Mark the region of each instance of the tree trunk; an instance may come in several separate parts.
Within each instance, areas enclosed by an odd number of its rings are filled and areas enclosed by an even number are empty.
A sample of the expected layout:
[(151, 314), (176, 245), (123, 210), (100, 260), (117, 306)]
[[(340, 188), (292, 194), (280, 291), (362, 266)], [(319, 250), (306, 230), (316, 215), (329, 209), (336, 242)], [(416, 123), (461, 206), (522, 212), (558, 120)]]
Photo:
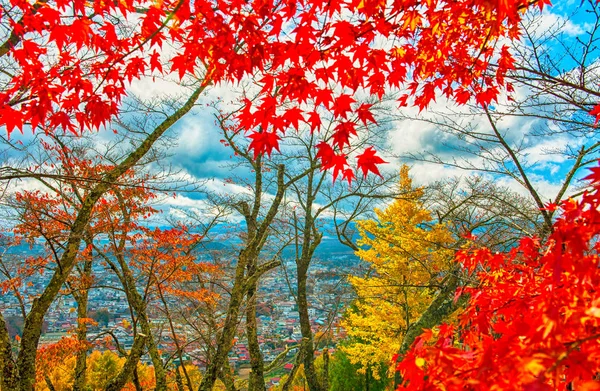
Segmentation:
[[(79, 342), (83, 344), (87, 342), (87, 324), (81, 319), (86, 319), (88, 314), (88, 291), (83, 291), (76, 295), (77, 305), (78, 303), (77, 314), (79, 322), (77, 329), (77, 338)], [(75, 371), (73, 389), (73, 391), (83, 391), (85, 388), (87, 364), (87, 349), (82, 349), (77, 352)]]
[[(261, 185), (262, 181), (260, 166), (255, 167), (255, 172), (257, 176), (254, 206), (252, 212), (245, 202), (239, 204), (239, 210), (245, 217), (248, 227), (248, 241), (246, 246), (239, 254), (231, 296), (223, 329), (218, 338), (216, 352), (208, 365), (199, 387), (198, 391), (211, 391), (218, 377), (222, 372), (224, 364), (227, 359), (227, 355), (233, 346), (242, 301), (248, 290), (255, 285), (256, 274), (245, 276), (245, 272), (251, 260), (257, 259), (268, 235), (268, 230), (276, 215), (283, 199), (285, 187), (284, 181), (285, 165), (279, 165), (277, 175), (277, 192), (264, 218), (258, 227), (257, 223), (262, 191)], [(247, 286), (250, 279), (251, 285)], [(255, 162), (260, 163), (260, 159)]]
[(123, 284), (128, 300), (137, 314), (141, 329), (145, 336), (146, 345), (153, 364), (155, 376), (155, 391), (167, 391), (167, 386), (166, 373), (162, 359), (154, 338), (152, 329), (147, 315), (146, 304), (136, 287), (136, 282), (131, 271), (123, 257), (118, 257), (124, 279)]
[(223, 383), (225, 385), (226, 391), (237, 391), (237, 388), (236, 388), (232, 370), (231, 369), (228, 360), (225, 360), (222, 370), (219, 376), (219, 378)]
[(153, 364), (155, 376), (155, 391), (167, 391), (167, 386), (166, 373), (163, 361), (155, 341), (149, 320), (146, 313), (145, 303), (142, 303), (143, 311), (138, 312), (138, 320), (140, 321), (140, 325), (143, 332), (147, 337), (146, 341), (146, 345)]
[[(258, 339), (258, 335), (256, 315), (256, 293), (257, 285), (255, 282), (252, 287), (248, 290), (247, 296), (246, 315), (246, 331), (250, 358), (251, 370), (249, 377), (248, 391), (266, 391), (266, 385), (264, 379), (264, 362)], [(249, 270), (249, 276), (254, 272)]]
[(323, 382), (322, 387), (324, 391), (328, 391), (329, 389), (329, 360), (330, 362), (329, 352), (328, 348), (324, 348), (326, 349), (323, 349)]
[(136, 368), (140, 358), (143, 353), (143, 348), (145, 344), (145, 337), (139, 335), (135, 337), (133, 345), (128, 357), (119, 374), (108, 383), (104, 391), (120, 391), (125, 385), (134, 372)]
[(308, 305), (306, 285), (307, 281), (307, 267), (298, 267), (298, 279), (297, 283), (298, 291), (297, 295), (298, 301), (298, 309), (302, 336), (303, 362), (305, 375), (310, 391), (321, 391), (322, 389), (317, 377), (314, 365), (314, 351), (313, 338), (309, 315), (308, 312)]
[[(77, 331), (77, 338), (82, 347), (87, 341), (87, 323), (83, 320), (88, 318), (88, 310), (89, 284), (82, 288), (85, 288), (73, 292), (73, 296), (77, 302), (77, 316), (78, 320)], [(88, 349), (80, 349), (77, 354), (73, 388), (73, 391), (84, 391), (86, 383), (87, 359), (87, 355)], [(90, 278), (92, 274), (92, 259), (90, 258), (85, 259), (81, 277), (86, 278)], [(86, 239), (86, 244), (90, 244), (90, 240)]]
[[(463, 294), (457, 302), (454, 301), (454, 294), (458, 286), (459, 280), (457, 274), (459, 270), (456, 269), (451, 271), (449, 276), (445, 282), (444, 287), (434, 300), (416, 322), (410, 325), (402, 341), (398, 354), (397, 363), (401, 362), (403, 357), (408, 351), (417, 337), (422, 334), (423, 330), (432, 328), (442, 323), (445, 318), (466, 303), (468, 297)], [(397, 370), (394, 377), (394, 389), (398, 387), (402, 381), (400, 374)]]
[(236, 273), (226, 317), (223, 328), (218, 337), (217, 345), (217, 349), (211, 361), (208, 365), (199, 387), (197, 391), (212, 391), (218, 376), (222, 369), (228, 353), (232, 348), (236, 332), (239, 314), (244, 295), (245, 280), (244, 273), (246, 266), (246, 257), (243, 250), (238, 259), (238, 263), (236, 267)]
[(177, 391), (184, 391), (183, 380), (181, 375), (179, 366), (177, 366), (175, 371), (176, 383), (177, 387)]
[(10, 341), (10, 337), (8, 331), (3, 315), (0, 312), (0, 387), (1, 391), (12, 391), (18, 389), (18, 369), (15, 364)]
[(294, 365), (291, 372), (289, 374), (287, 379), (283, 385), (281, 389), (283, 391), (288, 391), (291, 389), (293, 382), (301, 363), (302, 363), (304, 354), (302, 345), (301, 347), (300, 345), (298, 352), (296, 356)]
[(144, 391), (142, 386), (141, 385), (137, 368), (137, 366), (136, 366), (133, 371), (133, 381), (136, 391)]

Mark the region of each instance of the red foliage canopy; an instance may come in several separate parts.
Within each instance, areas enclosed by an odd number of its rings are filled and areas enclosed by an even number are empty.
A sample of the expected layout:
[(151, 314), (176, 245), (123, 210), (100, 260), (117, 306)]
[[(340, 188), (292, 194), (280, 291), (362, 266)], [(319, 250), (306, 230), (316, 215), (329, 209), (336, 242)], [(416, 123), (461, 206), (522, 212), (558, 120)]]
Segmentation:
[(524, 238), (518, 247), (506, 254), (494, 254), (486, 249), (459, 252), (456, 260), (477, 276), (479, 286), (463, 290), (471, 298), (456, 327), (444, 325), (436, 331), (428, 330), (417, 339), (409, 352), (398, 366), (405, 383), (397, 389), (418, 390), (600, 390), (600, 256), (600, 167), (593, 169), (589, 178), (594, 187), (584, 194), (579, 201), (569, 200), (562, 203), (562, 217), (555, 223), (553, 232), (545, 244), (534, 238)]
[[(192, 74), (204, 83), (237, 82), (248, 76), (253, 77), (261, 93), (238, 115), (239, 123), (250, 135), (255, 154), (269, 153), (278, 146), (278, 133), (307, 121), (313, 130), (320, 127), (319, 117), (330, 116), (339, 123), (331, 143), (341, 172), (349, 168), (344, 150), (360, 121), (365, 125), (375, 122), (368, 105), (359, 105), (353, 97), (357, 90), (380, 99), (388, 87), (408, 90), (399, 103), (411, 102), (422, 109), (440, 93), (460, 103), (473, 96), (482, 105), (494, 100), (512, 63), (509, 52), (498, 44), (499, 38), (515, 39), (519, 33), (518, 24), (524, 9), (536, 3), (540, 8), (550, 0), (454, 0), (397, 0), (392, 3), (380, 0), (171, 0), (150, 2), (138, 0), (103, 1), (61, 0), (10, 0), (10, 8), (1, 9), (1, 24), (13, 28), (0, 48), (0, 55), (11, 64), (7, 83), (0, 93), (0, 123), (9, 133), (26, 125), (52, 132), (59, 128), (78, 133), (86, 129), (98, 129), (117, 114), (129, 82), (142, 76), (174, 73), (182, 78)], [(371, 157), (363, 170), (376, 172), (377, 159)], [(166, 45), (177, 49), (168, 60), (163, 59)], [(497, 67), (488, 67), (492, 58), (499, 58)]]

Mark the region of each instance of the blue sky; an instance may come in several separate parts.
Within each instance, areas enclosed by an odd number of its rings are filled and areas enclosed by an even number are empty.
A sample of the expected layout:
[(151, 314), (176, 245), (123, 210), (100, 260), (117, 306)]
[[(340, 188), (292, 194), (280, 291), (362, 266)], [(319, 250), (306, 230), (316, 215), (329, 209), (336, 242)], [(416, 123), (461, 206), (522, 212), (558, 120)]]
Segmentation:
[[(241, 168), (232, 168), (232, 151), (221, 144), (222, 135), (214, 120), (215, 109), (210, 105), (216, 101), (224, 102), (225, 106), (236, 98), (235, 90), (243, 87), (221, 86), (212, 89), (203, 97), (201, 103), (194, 113), (183, 118), (170, 133), (177, 141), (177, 145), (171, 148), (169, 162), (185, 176), (199, 180), (207, 180), (206, 189), (227, 194), (243, 191), (242, 187), (228, 184), (226, 180), (236, 174), (245, 175)], [(439, 126), (412, 120), (401, 120), (386, 128), (387, 145), (377, 145), (378, 149), (386, 151), (385, 159), (391, 163), (382, 168), (389, 173), (395, 173), (401, 163), (406, 161), (413, 166), (413, 174), (419, 183), (425, 184), (431, 181), (459, 175), (469, 175), (470, 172), (452, 167), (411, 161), (401, 158), (410, 153), (432, 152), (449, 159), (457, 155), (456, 150), (448, 146), (461, 146), (461, 141), (441, 131)], [(585, 10), (596, 1), (559, 1), (555, 6), (546, 8), (542, 14), (536, 16), (538, 27), (535, 31), (539, 39), (546, 40), (548, 31), (556, 31), (564, 45), (572, 45), (586, 38), (585, 32), (592, 30), (595, 16)], [(530, 173), (541, 193), (550, 197), (555, 193), (559, 182), (569, 168), (569, 161), (547, 153), (548, 148), (582, 144), (581, 138), (568, 135), (559, 135), (551, 139), (530, 137), (525, 140), (527, 159), (531, 164)], [(177, 94), (179, 88), (174, 82), (147, 79), (134, 83), (130, 91), (144, 98), (153, 99), (156, 95)], [(552, 126), (543, 121), (517, 117), (504, 120), (503, 125), (509, 139), (521, 140), (530, 128)], [(430, 112), (419, 115), (416, 110), (406, 109), (401, 114), (408, 117), (432, 119), (435, 111), (466, 114), (470, 109), (458, 107), (439, 98)], [(549, 56), (557, 59), (562, 58), (559, 65), (568, 73), (575, 64), (572, 59), (563, 56), (565, 47), (560, 45), (555, 39), (543, 42)], [(191, 192), (180, 195), (167, 201), (170, 206), (189, 208), (202, 205), (204, 194)], [(494, 178), (514, 190), (522, 193), (522, 187), (514, 181), (504, 177)], [(589, 56), (586, 62), (591, 66), (598, 60), (599, 50), (595, 49)], [(495, 109), (499, 111), (506, 109), (506, 99), (502, 99)], [(517, 98), (526, 96), (529, 91), (517, 90)], [(97, 135), (100, 139), (112, 137), (112, 132)], [(476, 125), (485, 127), (485, 123), (477, 125), (481, 118), (475, 115), (473, 120)], [(581, 116), (593, 122), (592, 118), (581, 112)], [(398, 114), (393, 109), (389, 114)], [(553, 76), (561, 76), (556, 71)], [(20, 137), (15, 134), (14, 141)], [(597, 136), (596, 131), (591, 137)]]

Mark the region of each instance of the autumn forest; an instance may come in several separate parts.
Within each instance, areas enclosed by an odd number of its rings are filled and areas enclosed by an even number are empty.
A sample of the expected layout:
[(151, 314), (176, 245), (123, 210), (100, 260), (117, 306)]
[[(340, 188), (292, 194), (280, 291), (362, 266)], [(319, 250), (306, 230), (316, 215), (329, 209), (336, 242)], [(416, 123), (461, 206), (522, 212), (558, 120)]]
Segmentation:
[(202, 391), (565, 390), (600, 391), (600, 47), (600, 5), (597, 1), (497, 0), (0, 0), (0, 391)]

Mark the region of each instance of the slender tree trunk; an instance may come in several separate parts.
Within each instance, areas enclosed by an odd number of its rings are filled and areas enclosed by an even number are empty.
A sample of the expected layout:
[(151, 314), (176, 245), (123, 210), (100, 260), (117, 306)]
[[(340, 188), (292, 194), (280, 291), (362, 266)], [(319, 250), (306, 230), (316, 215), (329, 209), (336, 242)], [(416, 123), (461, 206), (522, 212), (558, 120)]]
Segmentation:
[[(310, 391), (326, 391), (320, 383), (314, 365), (314, 341), (308, 309), (307, 287), (308, 271), (314, 252), (322, 239), (322, 235), (316, 232), (313, 234), (315, 221), (309, 211), (305, 219), (303, 231), (303, 244), (301, 256), (296, 259), (297, 267), (297, 302), (301, 331), (303, 339), (302, 342), (304, 354), (303, 358), (305, 375)], [(307, 201), (307, 212), (312, 208), (313, 197), (309, 197)], [(309, 192), (313, 188), (309, 186)]]
[(147, 315), (147, 306), (136, 287), (136, 282), (131, 271), (123, 258), (119, 257), (119, 261), (125, 281), (123, 285), (126, 292), (127, 297), (133, 308), (137, 313), (141, 329), (145, 336), (147, 349), (153, 364), (155, 376), (155, 391), (167, 391), (166, 373), (163, 361), (155, 341), (149, 318)]
[(222, 330), (218, 337), (217, 345), (217, 349), (208, 365), (199, 387), (197, 391), (212, 391), (218, 376), (222, 369), (228, 353), (233, 346), (241, 305), (245, 292), (245, 278), (244, 273), (246, 266), (246, 257), (243, 250), (238, 259), (235, 277), (230, 300), (224, 325)]
[[(468, 298), (466, 295), (462, 295), (458, 302), (454, 302), (454, 294), (458, 286), (459, 280), (457, 274), (459, 270), (456, 269), (451, 271), (445, 282), (444, 287), (417, 321), (410, 325), (402, 341), (398, 354), (397, 363), (401, 362), (403, 357), (408, 351), (415, 340), (422, 333), (424, 329), (430, 329), (442, 323), (444, 319), (460, 307), (465, 304)], [(402, 381), (400, 374), (397, 370), (394, 377), (394, 389), (398, 387)]]
[(120, 391), (129, 380), (134, 373), (138, 363), (143, 353), (143, 348), (145, 344), (145, 337), (140, 335), (136, 336), (131, 350), (119, 374), (109, 382), (105, 388), (105, 391)]
[(133, 371), (133, 381), (136, 391), (144, 391), (142, 386), (141, 385), (138, 371), (137, 366), (136, 366)]
[[(88, 316), (89, 284), (86, 284), (83, 288), (73, 293), (73, 296), (77, 302), (77, 316), (78, 320), (77, 331), (77, 339), (82, 346), (87, 343), (87, 325), (85, 320)], [(88, 349), (82, 349), (77, 352), (73, 389), (73, 391), (84, 391), (86, 383), (87, 359), (87, 355)], [(81, 277), (85, 279), (91, 278), (92, 272), (92, 258), (87, 258), (84, 262), (83, 272)], [(86, 243), (90, 243), (91, 239), (86, 239)]]
[[(258, 335), (256, 315), (256, 295), (257, 285), (255, 282), (247, 292), (246, 319), (246, 331), (248, 342), (248, 346), (250, 358), (251, 370), (249, 377), (248, 391), (266, 391), (266, 385), (264, 379), (264, 362), (258, 339)], [(253, 274), (253, 270), (249, 270), (249, 275)]]
[(326, 349), (323, 349), (323, 382), (322, 387), (324, 391), (328, 391), (329, 389), (329, 363), (330, 361), (329, 352), (328, 348), (324, 348)]
[(15, 363), (12, 350), (9, 333), (3, 316), (0, 312), (0, 387), (1, 391), (12, 391), (18, 389), (18, 368)]
[(143, 332), (147, 337), (146, 344), (151, 359), (153, 364), (155, 376), (155, 391), (167, 391), (166, 372), (163, 361), (155, 341), (151, 327), (151, 325), (146, 313), (145, 303), (142, 304), (143, 311), (138, 312), (138, 320), (140, 321), (140, 325)]
[(220, 379), (223, 383), (225, 385), (226, 391), (237, 391), (237, 388), (236, 388), (232, 370), (231, 369), (228, 360), (225, 360), (222, 370), (219, 376)]
[(293, 383), (295, 377), (300, 366), (303, 361), (304, 351), (303, 353), (303, 348), (301, 345), (296, 356), (294, 365), (286, 380), (281, 389), (283, 391), (288, 391), (290, 390)]
[[(87, 342), (87, 324), (81, 319), (86, 319), (88, 315), (88, 290), (77, 293), (77, 302), (78, 306), (77, 310), (77, 314), (79, 322), (77, 329), (77, 338), (80, 343), (83, 344)], [(87, 349), (82, 349), (77, 352), (75, 371), (73, 389), (73, 391), (83, 391), (85, 388), (87, 364)]]
[[(233, 346), (242, 302), (249, 288), (248, 281), (258, 277), (254, 275), (245, 276), (245, 272), (250, 260), (257, 259), (268, 235), (268, 230), (276, 215), (284, 196), (285, 186), (284, 182), (285, 166), (279, 164), (277, 175), (277, 192), (264, 218), (258, 227), (257, 222), (262, 192), (261, 182), (262, 183), (260, 166), (255, 170), (257, 177), (254, 205), (252, 212), (245, 202), (239, 203), (240, 211), (244, 216), (248, 225), (248, 241), (246, 246), (239, 254), (231, 296), (223, 329), (219, 335), (217, 343), (217, 349), (211, 361), (208, 365), (198, 391), (211, 391), (218, 377), (221, 373), (229, 352)], [(252, 286), (256, 284), (255, 280), (251, 282)]]
[(180, 391), (184, 391), (183, 380), (181, 375), (179, 366), (177, 366), (175, 371), (177, 390)]
[(308, 312), (307, 287), (307, 267), (298, 267), (298, 277), (297, 286), (298, 290), (297, 294), (301, 333), (303, 337), (302, 344), (304, 354), (303, 357), (304, 369), (305, 375), (310, 391), (320, 391), (322, 390), (317, 377), (314, 365), (314, 351), (313, 336)]

